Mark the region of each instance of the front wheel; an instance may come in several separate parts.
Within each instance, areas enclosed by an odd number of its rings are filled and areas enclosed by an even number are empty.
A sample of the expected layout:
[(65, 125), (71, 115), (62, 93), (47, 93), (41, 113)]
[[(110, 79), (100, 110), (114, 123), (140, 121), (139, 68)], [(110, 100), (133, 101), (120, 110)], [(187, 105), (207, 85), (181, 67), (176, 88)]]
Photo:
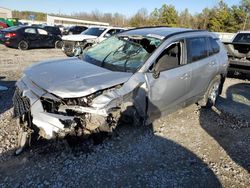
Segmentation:
[(63, 52), (69, 57), (73, 57), (74, 56), (74, 52), (68, 51)]

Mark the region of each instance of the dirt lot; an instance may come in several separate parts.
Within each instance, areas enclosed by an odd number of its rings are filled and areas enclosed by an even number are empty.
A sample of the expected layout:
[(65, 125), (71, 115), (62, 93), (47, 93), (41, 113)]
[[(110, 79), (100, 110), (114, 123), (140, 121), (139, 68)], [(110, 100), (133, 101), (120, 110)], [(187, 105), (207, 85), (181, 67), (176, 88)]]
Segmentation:
[(75, 186), (98, 187), (151, 187), (155, 186), (160, 187), (250, 187), (250, 130), (249, 126), (250, 118), (250, 81), (245, 80), (228, 78), (225, 83), (223, 94), (219, 99), (217, 107), (211, 110), (201, 109), (194, 105), (163, 118), (146, 127), (134, 127), (127, 125), (121, 125), (114, 136), (108, 137), (102, 142), (94, 138), (83, 142), (74, 147), (74, 142), (58, 141), (47, 142), (42, 140), (19, 156), (13, 156), (13, 152), (16, 146), (17, 134), (18, 130), (15, 124), (15, 120), (11, 118), (12, 112), (12, 104), (11, 99), (13, 94), (15, 81), (21, 77), (21, 73), (24, 68), (39, 61), (51, 58), (66, 58), (60, 50), (52, 49), (40, 49), (25, 51), (21, 51), (13, 49), (8, 49), (0, 44), (0, 85), (7, 86), (9, 90), (0, 92), (0, 187), (71, 187)]

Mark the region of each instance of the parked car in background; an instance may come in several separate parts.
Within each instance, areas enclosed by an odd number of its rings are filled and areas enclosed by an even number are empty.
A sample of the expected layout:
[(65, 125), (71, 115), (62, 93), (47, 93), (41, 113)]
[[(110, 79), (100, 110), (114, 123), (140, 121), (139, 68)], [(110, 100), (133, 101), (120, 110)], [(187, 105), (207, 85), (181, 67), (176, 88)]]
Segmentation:
[(65, 27), (62, 25), (54, 25), (59, 28), (61, 32), (62, 35), (64, 31), (64, 29)]
[(20, 24), (19, 19), (15, 18), (0, 18), (0, 22), (1, 22), (5, 23), (8, 27), (17, 26)]
[(79, 34), (86, 30), (88, 27), (86, 26), (73, 26), (65, 28), (64, 27), (63, 35), (66, 35)]
[(87, 47), (92, 46), (95, 44), (99, 43), (113, 35), (123, 31), (125, 30), (122, 28), (114, 27), (96, 26), (92, 26), (87, 29), (80, 34), (76, 35), (72, 35), (64, 36), (62, 37), (63, 43), (63, 47), (62, 49), (67, 56), (72, 57), (76, 52), (76, 50), (78, 50), (77, 54), (81, 54), (82, 51)]
[(224, 44), (227, 50), (229, 59), (229, 71), (238, 74), (242, 73), (249, 74), (250, 74), (250, 31), (240, 31), (242, 32), (238, 32), (233, 38), (231, 42), (224, 42)]
[(0, 29), (3, 29), (8, 27), (9, 26), (5, 23), (0, 21)]
[[(14, 106), (14, 116), (20, 120), (18, 124), (24, 130), (19, 136), (21, 141), (17, 153), (21, 151), (29, 137), (31, 132), (37, 131), (41, 137), (48, 139), (70, 135), (81, 136), (85, 137), (93, 133), (102, 132), (110, 132), (116, 127), (118, 123), (124, 121), (131, 124), (150, 124), (156, 119), (196, 102), (205, 107), (212, 107), (221, 93), (223, 85), (227, 72), (228, 60), (225, 48), (215, 35), (207, 31), (161, 27), (133, 29), (119, 33), (84, 51), (82, 57), (60, 60), (49, 61), (33, 65), (25, 71), (23, 77), (16, 83), (17, 87), (13, 98)], [(92, 30), (96, 33), (101, 30)]]
[(45, 29), (47, 31), (52, 34), (59, 35), (57, 36), (62, 36), (62, 34), (60, 28), (56, 26), (42, 26), (41, 28)]
[(57, 35), (50, 33), (44, 29), (39, 27), (25, 26), (12, 26), (14, 27), (7, 28), (0, 31), (0, 41), (8, 47), (10, 47), (17, 48), (21, 50), (26, 50), (32, 48), (48, 47), (52, 47), (61, 48), (62, 46), (62, 42), (61, 38)]

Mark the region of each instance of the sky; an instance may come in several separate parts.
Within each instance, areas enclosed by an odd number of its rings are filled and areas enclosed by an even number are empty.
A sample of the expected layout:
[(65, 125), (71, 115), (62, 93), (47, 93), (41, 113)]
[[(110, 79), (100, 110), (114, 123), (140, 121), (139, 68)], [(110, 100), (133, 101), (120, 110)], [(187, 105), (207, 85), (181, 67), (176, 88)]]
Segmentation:
[[(80, 0), (0, 0), (0, 7), (8, 8), (14, 10), (21, 10), (38, 11), (48, 13), (60, 13), (69, 14), (77, 12), (90, 12), (96, 10), (98, 10), (104, 13), (108, 12), (113, 13), (117, 12), (125, 15), (129, 17), (136, 13), (140, 8), (146, 8), (150, 12), (155, 8), (160, 8), (164, 3), (174, 5), (177, 10), (180, 11), (184, 10), (187, 7), (192, 14), (201, 12), (203, 8), (208, 7), (212, 7), (218, 3), (218, 0), (86, 0), (88, 1)], [(239, 4), (240, 0), (223, 0), (230, 6), (235, 4)]]

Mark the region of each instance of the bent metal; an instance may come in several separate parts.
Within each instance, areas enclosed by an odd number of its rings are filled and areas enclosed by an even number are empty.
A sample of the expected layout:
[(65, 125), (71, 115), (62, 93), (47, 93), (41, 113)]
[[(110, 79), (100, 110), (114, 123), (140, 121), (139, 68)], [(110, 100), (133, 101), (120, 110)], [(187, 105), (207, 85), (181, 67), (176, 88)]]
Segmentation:
[(80, 58), (70, 58), (40, 63), (26, 69), (23, 76), (16, 84), (17, 88), (13, 98), (15, 115), (21, 128), (21, 132), (18, 153), (20, 153), (26, 144), (31, 132), (39, 134), (43, 138), (50, 139), (56, 137), (63, 137), (69, 134), (84, 136), (103, 131), (112, 132), (120, 122), (124, 122), (132, 124), (149, 124), (157, 118), (196, 102), (207, 107), (214, 105), (223, 85), (227, 71), (228, 61), (226, 51), (215, 35), (207, 31), (161, 27), (151, 27), (128, 30), (113, 36), (85, 51)]

